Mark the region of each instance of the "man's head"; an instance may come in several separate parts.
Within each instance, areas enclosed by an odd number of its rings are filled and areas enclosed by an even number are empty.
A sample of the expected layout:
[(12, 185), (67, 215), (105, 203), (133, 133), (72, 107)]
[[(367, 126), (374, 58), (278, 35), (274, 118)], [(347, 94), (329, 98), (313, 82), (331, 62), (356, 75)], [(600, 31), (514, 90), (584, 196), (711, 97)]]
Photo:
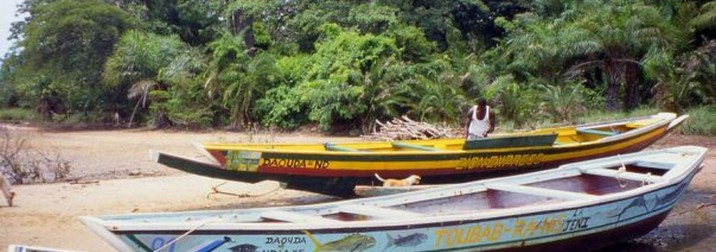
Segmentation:
[(478, 98), (477, 101), (477, 105), (480, 107), (484, 108), (487, 104), (486, 100), (483, 98)]

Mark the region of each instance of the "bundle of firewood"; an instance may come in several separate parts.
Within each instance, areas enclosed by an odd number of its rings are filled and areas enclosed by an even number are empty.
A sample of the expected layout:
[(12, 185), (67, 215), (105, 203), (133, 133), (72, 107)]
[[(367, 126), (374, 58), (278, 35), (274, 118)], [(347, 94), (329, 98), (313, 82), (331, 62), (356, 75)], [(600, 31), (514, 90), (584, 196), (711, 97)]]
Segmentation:
[(383, 123), (376, 119), (377, 126), (370, 135), (362, 135), (363, 139), (378, 141), (405, 140), (420, 139), (429, 139), (452, 138), (459, 136), (459, 130), (445, 126), (438, 126), (423, 122), (417, 122), (412, 120), (406, 116), (402, 116), (401, 118), (395, 118), (390, 121)]

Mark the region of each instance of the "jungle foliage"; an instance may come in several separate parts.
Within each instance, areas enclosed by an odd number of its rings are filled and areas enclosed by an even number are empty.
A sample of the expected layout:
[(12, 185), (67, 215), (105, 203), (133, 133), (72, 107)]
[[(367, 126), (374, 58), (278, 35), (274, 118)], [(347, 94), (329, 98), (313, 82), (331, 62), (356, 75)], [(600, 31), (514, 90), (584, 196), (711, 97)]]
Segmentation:
[(403, 115), (419, 120), (460, 124), (465, 112), (477, 97), (486, 97), (501, 119), (518, 127), (529, 126), (536, 121), (569, 122), (592, 111), (627, 112), (644, 106), (678, 112), (714, 104), (716, 96), (716, 1), (589, 0), (585, 1), (505, 1), (481, 0), (417, 1), (376, 0), (370, 1), (330, 1), (151, 0), (26, 0), (18, 10), (28, 17), (12, 26), (16, 43), (10, 54), (4, 56), (0, 73), (0, 106), (32, 109), (47, 120), (62, 121), (73, 117), (86, 122), (188, 128), (223, 127), (240, 130), (259, 127), (291, 129), (310, 124), (328, 132), (371, 131), (376, 121)]

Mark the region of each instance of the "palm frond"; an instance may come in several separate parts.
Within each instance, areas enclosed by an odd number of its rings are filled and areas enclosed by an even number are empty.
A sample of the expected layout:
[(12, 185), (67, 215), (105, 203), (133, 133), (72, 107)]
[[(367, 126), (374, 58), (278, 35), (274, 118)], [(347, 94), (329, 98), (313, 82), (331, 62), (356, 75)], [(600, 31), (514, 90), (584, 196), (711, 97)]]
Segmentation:
[(128, 99), (139, 99), (139, 100), (144, 108), (147, 103), (149, 94), (152, 89), (159, 84), (155, 80), (151, 79), (144, 79), (140, 81), (133, 84), (128, 91)]

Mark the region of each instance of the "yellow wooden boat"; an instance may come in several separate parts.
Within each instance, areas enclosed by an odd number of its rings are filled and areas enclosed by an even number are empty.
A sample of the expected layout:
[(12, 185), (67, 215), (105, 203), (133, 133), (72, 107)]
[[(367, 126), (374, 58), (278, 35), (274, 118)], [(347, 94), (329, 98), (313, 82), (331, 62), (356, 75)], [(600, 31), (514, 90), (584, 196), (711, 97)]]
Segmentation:
[(249, 182), (272, 180), (283, 182), (289, 188), (341, 196), (352, 196), (355, 185), (381, 185), (375, 175), (385, 178), (403, 178), (412, 175), (420, 175), (424, 184), (457, 183), (484, 178), (556, 167), (566, 163), (641, 150), (665, 136), (672, 129), (686, 119), (688, 115), (677, 116), (673, 113), (659, 113), (654, 115), (613, 121), (542, 129), (528, 132), (495, 134), (487, 138), (467, 141), (463, 139), (411, 140), (400, 141), (298, 144), (206, 143), (201, 145), (215, 162), (209, 163), (160, 152), (155, 156), (157, 161), (167, 166), (191, 173), (217, 178)]

